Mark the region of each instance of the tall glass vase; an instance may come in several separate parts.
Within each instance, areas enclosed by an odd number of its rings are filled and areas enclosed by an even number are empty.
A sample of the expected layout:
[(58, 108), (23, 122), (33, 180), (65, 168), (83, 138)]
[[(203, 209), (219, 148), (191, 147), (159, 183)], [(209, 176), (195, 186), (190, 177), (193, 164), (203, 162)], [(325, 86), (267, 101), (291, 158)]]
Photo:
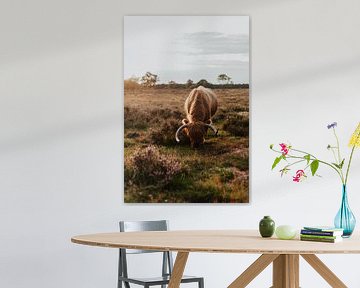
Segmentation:
[(347, 189), (346, 185), (343, 185), (342, 190), (342, 197), (341, 206), (335, 218), (334, 223), (336, 228), (340, 228), (344, 229), (343, 233), (343, 237), (350, 237), (353, 232), (355, 227), (356, 221), (355, 217), (350, 208), (348, 202), (347, 191)]

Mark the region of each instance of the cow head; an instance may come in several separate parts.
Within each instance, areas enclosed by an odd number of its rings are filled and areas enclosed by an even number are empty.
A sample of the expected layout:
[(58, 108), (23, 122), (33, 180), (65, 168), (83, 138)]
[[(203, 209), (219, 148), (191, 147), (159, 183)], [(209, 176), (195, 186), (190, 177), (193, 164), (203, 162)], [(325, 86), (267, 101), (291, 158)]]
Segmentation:
[(217, 131), (211, 124), (207, 124), (203, 122), (190, 122), (186, 119), (181, 120), (183, 124), (177, 131), (175, 137), (177, 142), (180, 142), (179, 135), (179, 134), (183, 129), (187, 136), (190, 140), (191, 146), (192, 148), (196, 148), (203, 144), (205, 140), (204, 136), (207, 132), (208, 128), (212, 129), (217, 136)]

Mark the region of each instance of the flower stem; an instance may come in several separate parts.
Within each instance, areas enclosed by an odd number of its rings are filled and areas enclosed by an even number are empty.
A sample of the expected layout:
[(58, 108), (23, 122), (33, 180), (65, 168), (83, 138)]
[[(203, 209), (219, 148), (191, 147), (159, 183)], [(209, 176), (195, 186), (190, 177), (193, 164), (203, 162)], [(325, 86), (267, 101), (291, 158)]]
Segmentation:
[(338, 160), (335, 154), (334, 148), (331, 147), (330, 149), (333, 155), (335, 162), (338, 163)]
[(345, 179), (344, 185), (348, 184), (347, 183), (349, 171), (352, 160), (353, 154), (356, 146), (354, 145), (351, 152), (348, 165), (347, 168)]
[(305, 151), (300, 150), (291, 148), (292, 151), (293, 149), (293, 151), (305, 154), (309, 155), (314, 158), (316, 159), (317, 158), (313, 155)]
[(345, 184), (346, 184), (346, 181), (344, 181), (344, 177), (341, 162), (342, 164), (342, 158), (340, 152), (339, 140), (337, 135), (336, 132), (335, 128), (333, 127), (334, 136), (335, 136), (337, 144), (337, 147), (336, 147), (338, 154), (338, 161), (337, 161), (340, 168), (339, 167), (339, 171), (341, 175), (342, 183)]
[(301, 159), (301, 160), (296, 161), (290, 164), (286, 165), (286, 168), (290, 167), (294, 165), (302, 162), (306, 160), (305, 159)]
[[(309, 159), (312, 160), (318, 160), (320, 164), (321, 163), (324, 164), (332, 168), (336, 171), (340, 178), (343, 184), (345, 183), (344, 181), (344, 177), (343, 177), (341, 169), (339, 169), (333, 165), (324, 161), (323, 161), (319, 159), (313, 155), (305, 151), (300, 150), (296, 149), (290, 149), (293, 151), (308, 155), (314, 159)], [(300, 158), (302, 158), (301, 156)]]
[[(324, 164), (330, 167), (336, 171), (340, 178), (342, 183), (345, 184), (344, 178), (343, 177), (339, 171), (339, 169), (333, 165), (329, 163), (324, 161), (317, 158), (313, 155), (304, 151), (299, 150), (291, 148), (293, 149), (290, 150), (301, 153), (308, 155), (310, 155), (310, 161), (316, 160), (320, 163)], [(285, 155), (286, 158), (299, 159), (304, 159), (304, 158), (299, 156), (295, 156), (287, 154), (288, 155)], [(270, 149), (278, 153), (282, 154), (284, 153), (280, 151), (272, 148)], [(360, 137), (360, 132), (359, 135)]]
[(338, 136), (337, 136), (335, 128), (333, 128), (333, 132), (336, 139), (337, 145), (336, 150), (337, 148), (338, 156), (338, 164), (340, 164), (342, 160), (341, 159), (340, 151), (339, 142)]
[[(311, 156), (313, 158), (310, 158), (311, 161), (316, 160), (320, 163), (324, 164), (330, 167), (336, 171), (340, 178), (343, 184), (345, 184), (344, 180), (342, 176), (339, 171), (339, 169), (332, 165), (326, 162), (319, 159), (318, 159), (312, 155), (308, 153), (301, 151), (301, 153), (307, 154)], [(289, 154), (285, 156), (288, 158), (297, 159), (303, 159), (303, 157), (290, 155)], [(282, 154), (282, 152), (274, 150), (274, 151)], [(291, 149), (294, 151), (295, 151), (295, 149)]]

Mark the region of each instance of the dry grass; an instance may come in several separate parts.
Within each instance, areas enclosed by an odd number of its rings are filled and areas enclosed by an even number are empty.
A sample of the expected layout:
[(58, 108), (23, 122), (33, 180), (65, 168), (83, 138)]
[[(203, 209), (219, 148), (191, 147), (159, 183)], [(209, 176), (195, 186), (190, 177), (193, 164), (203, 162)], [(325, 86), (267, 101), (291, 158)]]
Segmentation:
[[(213, 120), (215, 126), (220, 129), (218, 138), (209, 133), (202, 148), (196, 149), (191, 149), (185, 136), (179, 145), (174, 141), (175, 131), (181, 125), (181, 121), (185, 116), (183, 104), (191, 89), (172, 89), (140, 88), (140, 89), (125, 89), (125, 202), (208, 203), (217, 203), (222, 202), (245, 203), (249, 201), (248, 190), (249, 185), (248, 174), (248, 150), (249, 104), (248, 89), (214, 89), (219, 101), (219, 108)], [(176, 159), (181, 163), (181, 172), (165, 185), (161, 178), (151, 184), (145, 182), (134, 181), (134, 169), (130, 160), (135, 152), (155, 144), (162, 156)]]

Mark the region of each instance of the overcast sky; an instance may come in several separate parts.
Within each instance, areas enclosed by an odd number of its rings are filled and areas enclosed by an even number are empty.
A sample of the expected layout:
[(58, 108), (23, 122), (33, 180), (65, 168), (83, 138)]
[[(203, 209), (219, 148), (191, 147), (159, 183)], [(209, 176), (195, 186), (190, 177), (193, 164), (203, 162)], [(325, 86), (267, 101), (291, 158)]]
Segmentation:
[(216, 84), (218, 75), (224, 73), (230, 76), (235, 83), (249, 83), (249, 16), (124, 16), (124, 79), (134, 76), (142, 76), (148, 71), (158, 75), (162, 84), (172, 80), (182, 84), (191, 78), (195, 83), (203, 78)]

